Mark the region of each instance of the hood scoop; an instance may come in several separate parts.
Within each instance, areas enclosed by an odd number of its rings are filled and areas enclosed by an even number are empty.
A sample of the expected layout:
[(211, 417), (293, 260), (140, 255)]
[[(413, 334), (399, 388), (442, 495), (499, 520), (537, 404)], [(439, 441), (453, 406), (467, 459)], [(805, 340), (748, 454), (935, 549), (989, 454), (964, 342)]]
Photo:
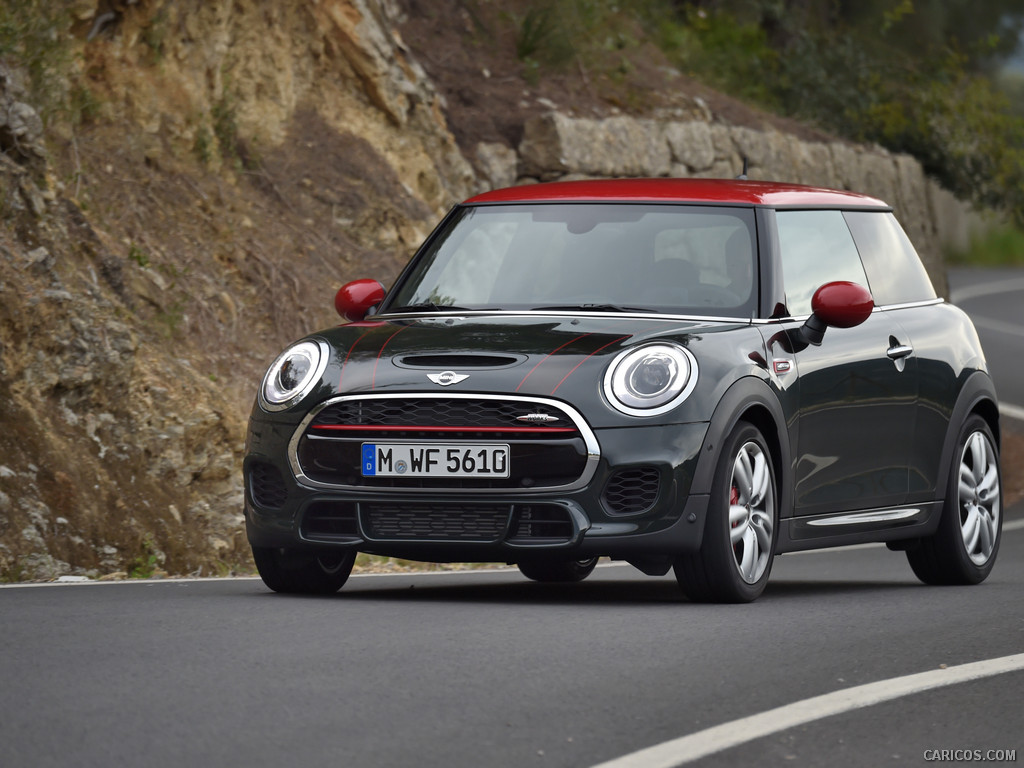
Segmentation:
[(516, 365), (522, 362), (525, 358), (521, 356), (505, 355), (440, 353), (442, 354), (428, 354), (406, 355), (395, 362), (404, 367), (440, 369), (490, 368), (501, 368)]

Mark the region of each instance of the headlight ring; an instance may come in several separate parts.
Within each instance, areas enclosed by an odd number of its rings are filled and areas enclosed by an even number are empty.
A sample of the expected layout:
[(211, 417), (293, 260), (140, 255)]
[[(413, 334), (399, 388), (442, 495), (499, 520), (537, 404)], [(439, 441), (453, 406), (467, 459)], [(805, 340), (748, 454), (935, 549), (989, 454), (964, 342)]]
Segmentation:
[(323, 341), (304, 341), (293, 345), (280, 354), (269, 367), (265, 375), (259, 391), (260, 405), (265, 409), (273, 412), (285, 410), (307, 396), (321, 379), (326, 368), (329, 356), (329, 347)]
[(604, 377), (604, 393), (607, 400), (615, 409), (632, 416), (654, 416), (668, 412), (688, 397), (696, 386), (698, 371), (696, 359), (686, 348), (677, 345), (665, 343), (654, 343), (623, 351), (613, 360)]

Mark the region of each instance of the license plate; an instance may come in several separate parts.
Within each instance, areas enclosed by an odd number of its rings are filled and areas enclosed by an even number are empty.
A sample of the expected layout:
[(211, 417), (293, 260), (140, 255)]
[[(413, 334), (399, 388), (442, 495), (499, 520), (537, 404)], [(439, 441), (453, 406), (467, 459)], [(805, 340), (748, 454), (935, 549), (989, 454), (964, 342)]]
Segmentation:
[(453, 478), (484, 477), (509, 478), (509, 446), (505, 444), (432, 444), (428, 446), (412, 444), (375, 444), (363, 443), (362, 448), (362, 476), (367, 477), (443, 477)]

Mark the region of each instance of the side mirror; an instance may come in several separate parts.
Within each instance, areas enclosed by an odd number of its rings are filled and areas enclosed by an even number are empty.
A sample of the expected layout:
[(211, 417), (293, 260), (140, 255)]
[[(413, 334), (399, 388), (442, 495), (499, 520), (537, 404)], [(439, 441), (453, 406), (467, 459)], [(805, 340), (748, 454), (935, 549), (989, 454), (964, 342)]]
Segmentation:
[(813, 295), (811, 304), (812, 314), (800, 330), (803, 341), (816, 346), (821, 344), (826, 327), (850, 328), (861, 324), (869, 317), (874, 307), (873, 297), (866, 288), (856, 283), (845, 281), (838, 281), (821, 285)]
[(365, 319), (370, 309), (378, 304), (384, 299), (386, 292), (383, 286), (378, 281), (370, 279), (361, 279), (344, 284), (338, 291), (335, 298), (335, 309), (342, 318), (352, 322), (358, 322)]

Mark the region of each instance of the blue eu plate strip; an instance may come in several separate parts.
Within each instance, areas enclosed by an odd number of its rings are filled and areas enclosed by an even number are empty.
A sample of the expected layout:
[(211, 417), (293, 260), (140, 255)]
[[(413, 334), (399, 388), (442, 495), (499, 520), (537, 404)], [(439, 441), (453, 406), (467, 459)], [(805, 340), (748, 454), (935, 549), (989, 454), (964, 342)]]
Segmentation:
[(376, 471), (375, 453), (376, 449), (376, 444), (362, 444), (362, 476), (375, 476)]

